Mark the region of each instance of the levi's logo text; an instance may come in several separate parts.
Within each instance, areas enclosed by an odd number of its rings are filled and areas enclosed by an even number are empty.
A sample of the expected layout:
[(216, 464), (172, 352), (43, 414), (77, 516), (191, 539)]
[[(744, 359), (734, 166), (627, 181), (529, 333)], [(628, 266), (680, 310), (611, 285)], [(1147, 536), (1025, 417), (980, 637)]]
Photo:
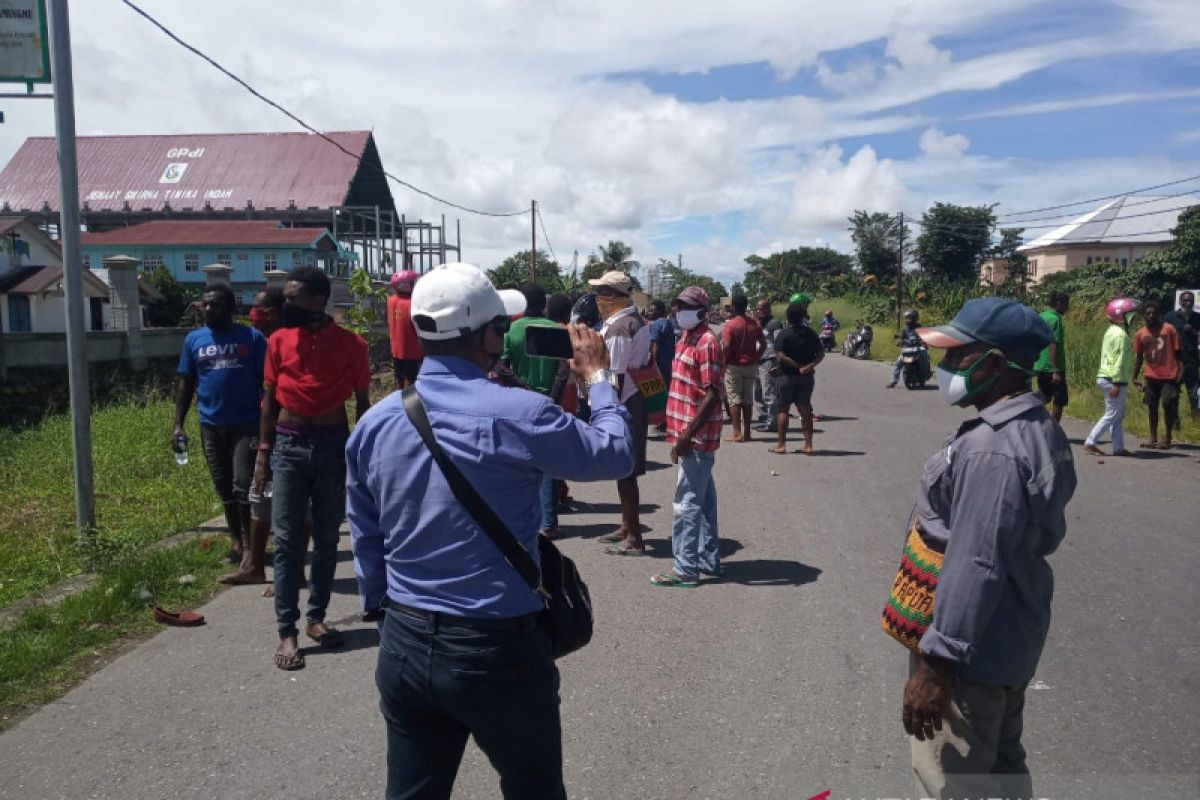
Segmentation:
[(242, 343), (231, 343), (215, 344), (199, 346), (196, 351), (196, 357), (202, 369), (212, 370), (223, 369), (239, 369), (243, 367), (242, 360), (250, 357), (250, 348), (248, 344)]

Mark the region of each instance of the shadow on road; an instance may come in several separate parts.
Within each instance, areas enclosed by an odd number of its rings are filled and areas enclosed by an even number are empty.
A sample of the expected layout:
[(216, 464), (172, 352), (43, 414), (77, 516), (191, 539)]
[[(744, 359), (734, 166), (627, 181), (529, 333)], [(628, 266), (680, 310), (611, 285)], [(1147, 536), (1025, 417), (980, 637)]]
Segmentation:
[(651, 472), (670, 468), (672, 464), (653, 461), (647, 461), (646, 466), (646, 471)]
[(819, 421), (824, 422), (858, 421), (858, 417), (822, 414)]
[(734, 560), (723, 563), (724, 571), (722, 581), (750, 586), (799, 586), (816, 581), (823, 570), (797, 561), (766, 559), (752, 559), (750, 560)]
[(378, 630), (373, 624), (368, 627), (354, 628), (343, 630), (344, 638), (344, 644), (336, 649), (328, 649), (313, 645), (302, 647), (301, 651), (306, 659), (316, 656), (334, 656), (358, 650), (376, 648), (379, 644), (380, 639)]
[[(560, 511), (560, 516), (564, 513), (571, 515), (586, 514), (618, 514), (622, 511), (619, 503), (590, 503), (574, 501), (570, 512)], [(659, 510), (659, 504), (653, 503), (642, 503), (639, 507), (640, 515), (653, 514)]]
[(815, 457), (849, 457), (862, 456), (867, 453), (860, 451), (836, 450), (816, 448), (812, 455)]
[[(647, 556), (653, 558), (673, 559), (670, 538), (643, 538), (647, 548)], [(725, 559), (735, 554), (744, 547), (737, 539), (721, 538), (719, 546), (719, 557)]]

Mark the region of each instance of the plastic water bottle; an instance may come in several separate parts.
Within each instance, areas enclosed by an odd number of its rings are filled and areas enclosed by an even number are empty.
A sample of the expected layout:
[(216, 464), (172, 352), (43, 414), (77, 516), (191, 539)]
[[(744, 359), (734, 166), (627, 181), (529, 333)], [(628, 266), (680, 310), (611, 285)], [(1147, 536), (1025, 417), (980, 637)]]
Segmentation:
[(268, 481), (265, 485), (263, 489), (262, 496), (267, 499), (271, 499), (273, 496), (273, 489), (272, 487), (273, 481)]
[(175, 437), (174, 457), (176, 464), (182, 466), (188, 464), (188, 436), (181, 434)]

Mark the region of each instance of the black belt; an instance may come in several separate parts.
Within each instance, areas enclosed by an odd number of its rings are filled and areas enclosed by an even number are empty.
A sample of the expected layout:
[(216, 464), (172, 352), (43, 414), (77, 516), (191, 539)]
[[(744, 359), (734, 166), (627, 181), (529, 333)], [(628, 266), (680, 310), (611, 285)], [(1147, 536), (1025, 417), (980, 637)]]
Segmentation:
[(481, 631), (514, 631), (525, 632), (537, 626), (537, 613), (531, 613), (514, 617), (494, 618), (468, 617), (416, 608), (401, 604), (389, 598), (384, 602), (387, 612), (422, 621), (430, 625), (433, 630), (445, 628), (464, 628)]

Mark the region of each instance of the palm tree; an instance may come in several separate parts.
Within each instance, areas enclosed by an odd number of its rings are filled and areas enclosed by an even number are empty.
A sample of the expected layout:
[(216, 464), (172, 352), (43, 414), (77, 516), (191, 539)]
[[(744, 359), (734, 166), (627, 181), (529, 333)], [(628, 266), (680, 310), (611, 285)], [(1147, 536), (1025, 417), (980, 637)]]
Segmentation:
[(610, 240), (606, 245), (598, 245), (598, 260), (604, 263), (607, 269), (615, 269), (630, 273), (636, 273), (641, 266), (640, 262), (631, 258), (633, 252), (631, 247), (619, 240)]

